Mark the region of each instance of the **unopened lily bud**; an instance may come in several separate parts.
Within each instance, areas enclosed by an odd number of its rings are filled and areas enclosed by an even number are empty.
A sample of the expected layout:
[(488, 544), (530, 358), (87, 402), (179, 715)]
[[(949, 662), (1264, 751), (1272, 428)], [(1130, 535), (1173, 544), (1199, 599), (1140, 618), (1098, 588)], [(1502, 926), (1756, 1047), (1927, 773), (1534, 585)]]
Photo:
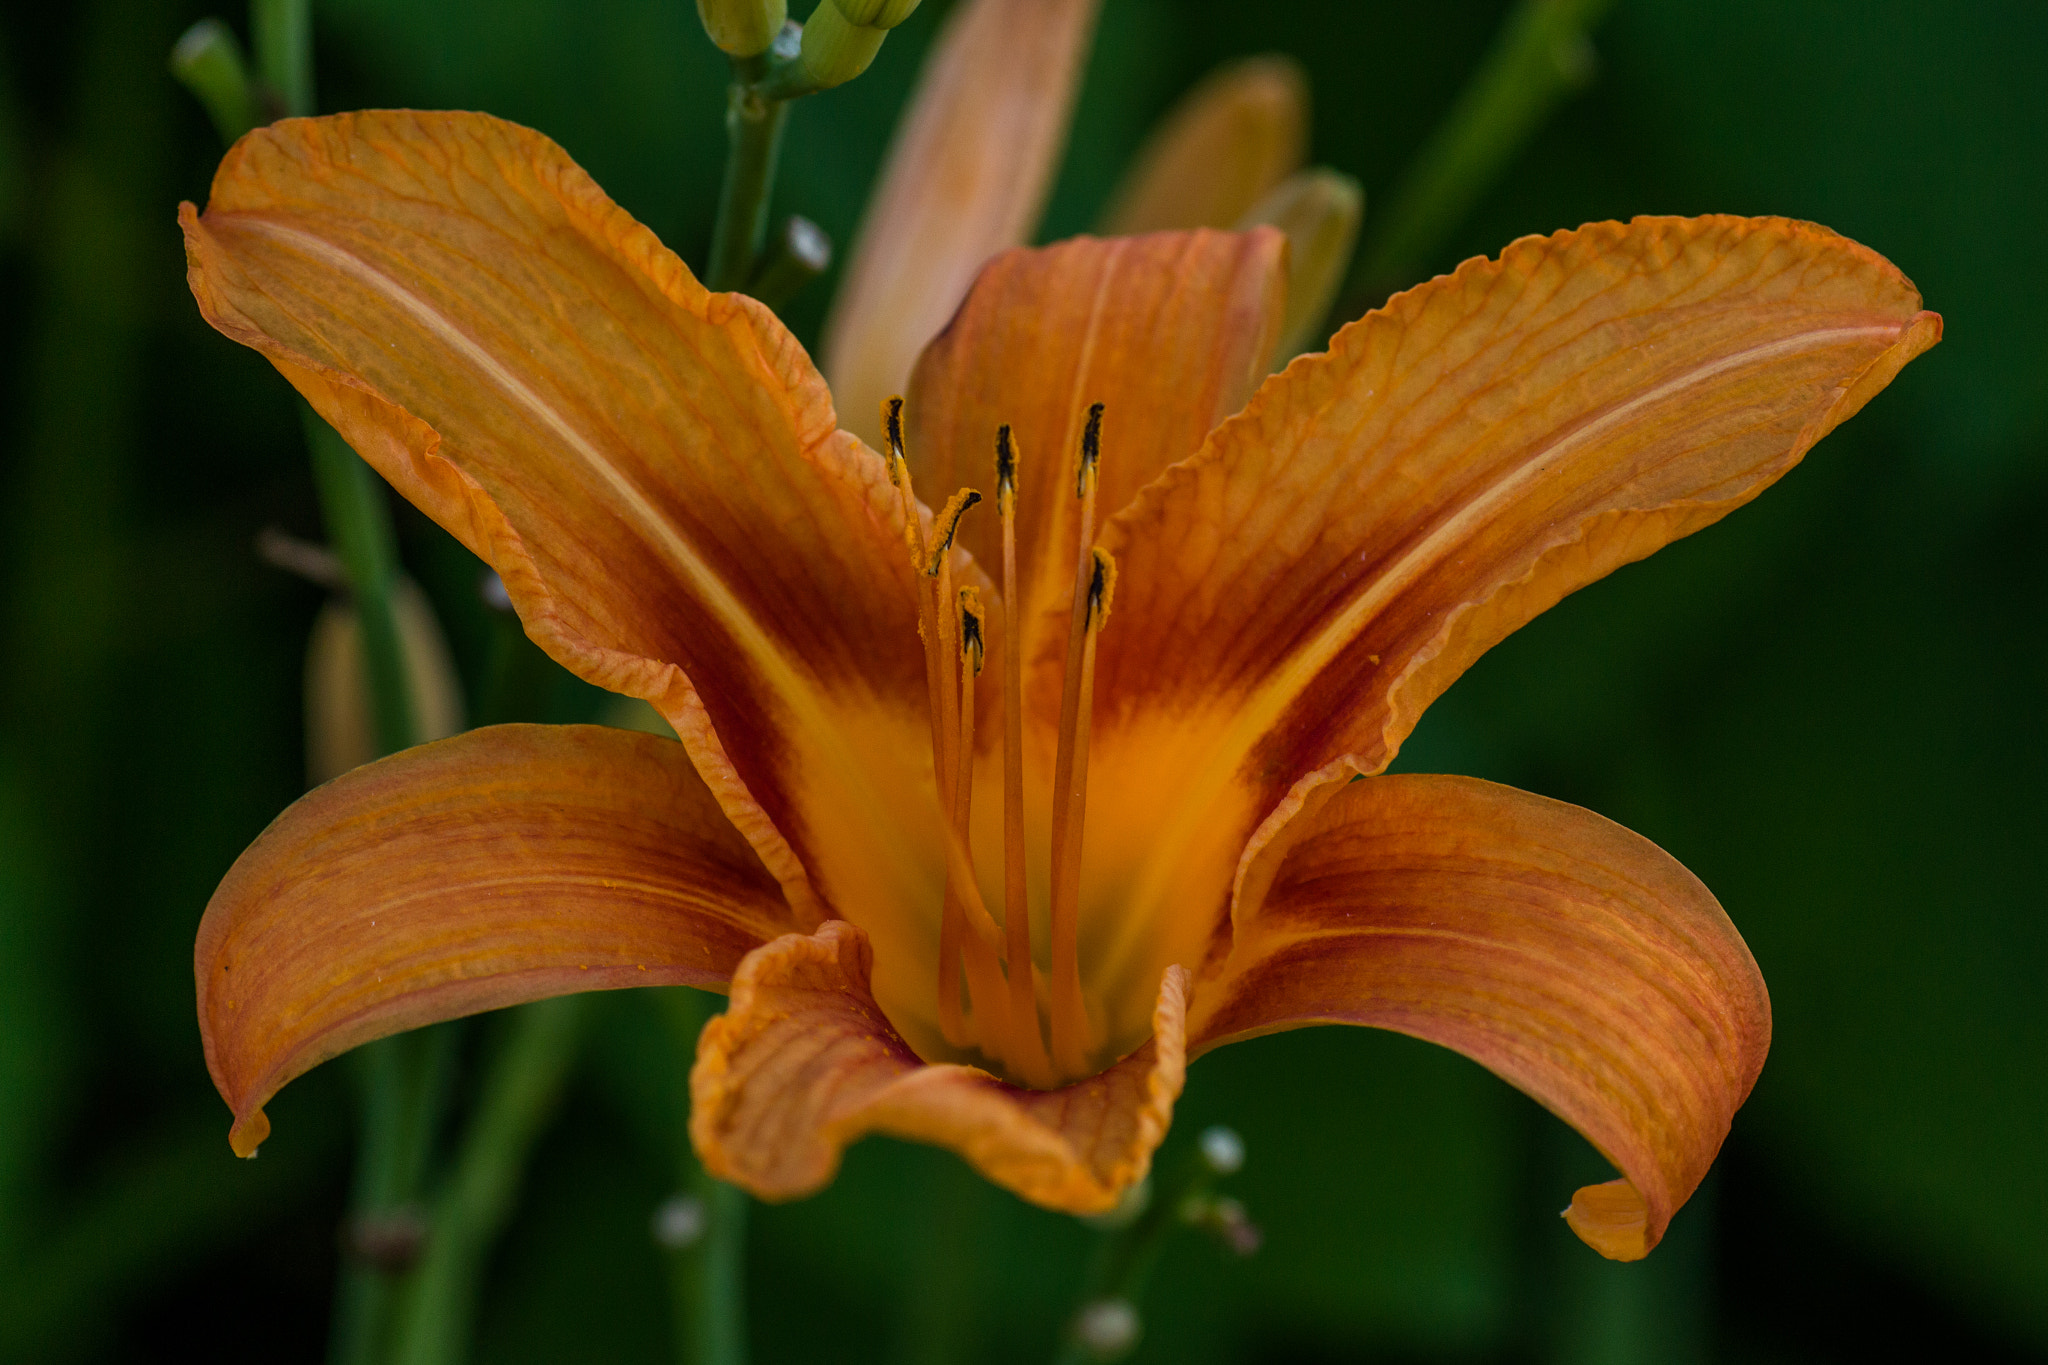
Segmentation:
[(715, 45), (730, 56), (743, 58), (758, 56), (769, 48), (787, 20), (787, 0), (697, 0), (697, 7), (703, 27)]
[(821, 0), (816, 9), (803, 26), (800, 51), (800, 62), (806, 87), (822, 90), (838, 86), (862, 74), (871, 63), (887, 34), (886, 28), (852, 23), (832, 0)]
[[(378, 758), (380, 750), (366, 676), (360, 625), (355, 609), (344, 597), (331, 598), (316, 619), (308, 647), (305, 689), (308, 776), (316, 785)], [(463, 729), (462, 695), (446, 642), (428, 599), (411, 580), (401, 579), (393, 584), (390, 600), (407, 666), (412, 706), (422, 741), (449, 737)]]
[(1317, 332), (1347, 274), (1364, 209), (1364, 193), (1357, 179), (1331, 169), (1316, 167), (1290, 176), (1261, 199), (1237, 224), (1240, 231), (1265, 224), (1285, 231), (1289, 241), (1288, 291), (1285, 315), (1275, 358), (1276, 369), (1319, 339)]
[(864, 27), (888, 29), (898, 26), (912, 15), (918, 7), (920, 0), (821, 0), (835, 6), (850, 23)]

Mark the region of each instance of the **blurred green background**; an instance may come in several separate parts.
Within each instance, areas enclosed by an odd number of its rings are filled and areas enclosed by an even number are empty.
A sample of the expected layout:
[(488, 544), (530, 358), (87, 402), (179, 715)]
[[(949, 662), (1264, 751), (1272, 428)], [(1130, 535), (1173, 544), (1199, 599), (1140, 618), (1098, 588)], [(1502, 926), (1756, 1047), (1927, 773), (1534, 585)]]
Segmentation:
[[(1229, 1184), (1267, 1233), (1248, 1262), (1190, 1235), (1171, 1244), (1149, 1298), (1140, 1361), (1594, 1362), (2048, 1360), (2048, 731), (2048, 559), (2048, 263), (2034, 235), (2048, 219), (2048, 8), (2035, 1), (1621, 0), (1595, 37), (1598, 66), (1416, 272), (1425, 276), (1525, 233), (1643, 212), (1781, 213), (1821, 221), (1888, 254), (1947, 318), (1947, 339), (1756, 506), (1569, 600), (1488, 656), (1424, 721), (1400, 766), (1479, 774), (1587, 805), (1657, 840), (1714, 887), (1761, 962), (1776, 1006), (1774, 1051), (1715, 1171), (1649, 1262), (1616, 1267), (1579, 1246), (1554, 1213), (1603, 1163), (1556, 1121), (1470, 1063), (1400, 1037), (1326, 1028), (1225, 1049), (1193, 1068), (1170, 1150), (1213, 1121), (1244, 1133), (1251, 1160)], [(314, 1361), (324, 1352), (352, 1127), (346, 1076), (329, 1066), (286, 1091), (261, 1162), (234, 1162), (193, 1023), (190, 935), (220, 873), (303, 784), (300, 663), (319, 592), (257, 560), (251, 540), (266, 525), (317, 539), (319, 520), (290, 393), (264, 362), (205, 328), (185, 291), (174, 205), (204, 196), (219, 144), (164, 62), (201, 2), (83, 0), (0, 15), (0, 423), (0, 1359)], [(702, 264), (722, 157), (723, 66), (685, 0), (318, 0), (320, 104), (480, 108), (545, 130), (687, 259)], [(754, 1215), (749, 1291), (756, 1360), (1045, 1360), (1094, 1234), (980, 1184), (950, 1155), (870, 1140), (828, 1194)], [(1045, 237), (1085, 229), (1151, 118), (1217, 61), (1257, 50), (1293, 53), (1315, 85), (1313, 156), (1364, 181), (1368, 227), (1500, 27), (1507, 5), (1108, 0)], [(477, 1361), (668, 1359), (669, 1312), (648, 1216), (673, 1183), (668, 1125), (681, 1081), (647, 998), (596, 999), (577, 1072), (486, 1282)], [(861, 80), (796, 108), (777, 206), (812, 216), (843, 246), (944, 0), (928, 0)], [(475, 562), (406, 507), (402, 551), (447, 625), (476, 705), (512, 643), (477, 596)], [(531, 719), (587, 719), (603, 699), (566, 683), (497, 703)], [(789, 310), (812, 340), (830, 280)]]

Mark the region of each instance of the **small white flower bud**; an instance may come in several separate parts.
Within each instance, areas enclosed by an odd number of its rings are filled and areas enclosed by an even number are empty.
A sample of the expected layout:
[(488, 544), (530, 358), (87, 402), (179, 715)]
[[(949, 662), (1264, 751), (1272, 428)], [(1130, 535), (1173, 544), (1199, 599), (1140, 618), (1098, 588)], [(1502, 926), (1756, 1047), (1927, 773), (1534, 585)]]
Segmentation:
[(1232, 1175), (1242, 1168), (1245, 1158), (1245, 1149), (1242, 1139), (1233, 1129), (1219, 1125), (1203, 1130), (1198, 1140), (1202, 1158), (1212, 1171), (1219, 1175)]
[(1122, 1298), (1106, 1298), (1089, 1303), (1080, 1310), (1074, 1324), (1074, 1338), (1097, 1359), (1108, 1361), (1122, 1357), (1135, 1347), (1143, 1330), (1141, 1320), (1134, 1305)]
[(651, 1230), (654, 1241), (665, 1250), (680, 1251), (695, 1245), (705, 1234), (707, 1227), (707, 1212), (702, 1201), (694, 1196), (678, 1194), (670, 1197), (657, 1206), (652, 1219)]

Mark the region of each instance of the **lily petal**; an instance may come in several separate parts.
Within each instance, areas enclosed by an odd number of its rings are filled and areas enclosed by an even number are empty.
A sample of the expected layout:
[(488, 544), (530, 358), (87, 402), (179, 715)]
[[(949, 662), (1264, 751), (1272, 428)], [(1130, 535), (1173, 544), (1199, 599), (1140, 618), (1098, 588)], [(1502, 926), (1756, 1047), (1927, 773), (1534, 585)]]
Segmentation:
[(936, 905), (940, 842), (935, 802), (905, 811), (902, 793), (929, 790), (926, 693), (900, 509), (881, 460), (836, 426), (829, 393), (799, 345), (765, 307), (740, 295), (712, 294), (546, 137), (480, 114), (386, 111), (282, 122), (244, 137), (223, 162), (205, 215), (183, 208), (191, 285), (209, 322), (266, 355), (393, 485), (499, 571), (530, 634), (560, 662), (601, 687), (651, 700), (674, 726), (715, 794), (810, 925), (868, 886), (878, 903)]
[(1604, 1256), (1629, 1261), (1645, 1255), (1705, 1174), (1762, 1067), (1771, 1034), (1765, 985), (1741, 937), (1703, 884), (1654, 844), (1586, 810), (1475, 779), (1394, 775), (1352, 783), (1290, 827), (1267, 853), (1268, 884), (1247, 890), (1246, 909), (1222, 974), (1200, 985), (1190, 1039), (1197, 1052), (1240, 1038), (1308, 1024), (1347, 1023), (1389, 1028), (1454, 1048), (1530, 1094), (1588, 1138), (1621, 1172), (1623, 1179), (1579, 1190), (1565, 1216), (1577, 1233)]
[(1232, 227), (1271, 190), (1302, 164), (1307, 143), (1308, 81), (1298, 62), (1280, 54), (1245, 57), (1215, 70), (1184, 96), (1148, 136), (1112, 197), (1100, 231), (1109, 236), (1201, 227)]
[[(1202, 230), (1113, 239), (1077, 238), (1047, 248), (1010, 250), (988, 263), (956, 315), (919, 358), (906, 406), (911, 454), (922, 487), (943, 488), (992, 479), (996, 429), (1011, 424), (1020, 449), (1018, 499), (1020, 620), (1044, 626), (1039, 640), (1026, 636), (1026, 664), (1038, 658), (1043, 641), (1061, 658), (1077, 548), (1075, 478), (1082, 431), (1090, 403), (1106, 405), (1097, 502), (1104, 515), (1123, 506), (1171, 463), (1192, 456), (1215, 425), (1240, 408), (1266, 374), (1285, 308), (1284, 237), (1263, 227), (1242, 234)], [(1001, 563), (996, 519), (984, 516), (963, 526), (965, 544), (981, 564)]]
[(1172, 792), (1172, 808), (1090, 822), (1089, 845), (1113, 865), (1150, 865), (1117, 891), (1128, 911), (1097, 949), (1099, 966), (1128, 992), (1167, 962), (1196, 960), (1213, 928), (1220, 892), (1247, 864), (1316, 786), (1384, 768), (1426, 706), (1490, 645), (1577, 588), (1719, 518), (1761, 492), (1939, 338), (1941, 324), (1901, 272), (1875, 253), (1818, 226), (1779, 219), (1708, 218), (1605, 223), (1513, 243), (1498, 261), (1473, 260), (1341, 330), (1327, 353), (1297, 358), (1191, 460), (1171, 469), (1113, 521), (1103, 538), (1119, 564), (1116, 619), (1101, 641), (1091, 782), (1100, 790)]
[(1091, 39), (1099, 0), (968, 0), (949, 18), (922, 72), (859, 230), (821, 342), (822, 366), (853, 429), (879, 440), (878, 412), (881, 401), (903, 391), (918, 353), (957, 307), (981, 266), (998, 252), (1029, 240), (1051, 187)]
[(649, 735), (592, 726), (507, 725), (469, 732), (357, 768), (295, 802), (238, 859), (206, 908), (194, 949), (199, 1019), (209, 1071), (236, 1116), (230, 1139), (237, 1153), (251, 1156), (270, 1129), (262, 1107), (285, 1083), (328, 1058), (373, 1039), (449, 1018), (576, 991), (680, 983), (721, 990), (747, 953), (795, 924), (776, 883), (724, 816), (678, 744)]
[(832, 920), (809, 936), (786, 935), (750, 954), (734, 978), (730, 1009), (706, 1025), (692, 1074), (691, 1139), (709, 1171), (767, 1200), (787, 1200), (813, 1193), (832, 1179), (845, 1146), (867, 1133), (879, 1132), (951, 1148), (992, 1181), (1043, 1207), (1074, 1213), (1103, 1212), (1146, 1173), (1184, 1082), (1187, 974), (1176, 967), (1164, 975), (1154, 1009), (1154, 1039), (1100, 1075), (1060, 1090), (1040, 1092), (1012, 1087), (971, 1066), (923, 1064), (891, 1027), (867, 989), (872, 956), (864, 934), (853, 924)]

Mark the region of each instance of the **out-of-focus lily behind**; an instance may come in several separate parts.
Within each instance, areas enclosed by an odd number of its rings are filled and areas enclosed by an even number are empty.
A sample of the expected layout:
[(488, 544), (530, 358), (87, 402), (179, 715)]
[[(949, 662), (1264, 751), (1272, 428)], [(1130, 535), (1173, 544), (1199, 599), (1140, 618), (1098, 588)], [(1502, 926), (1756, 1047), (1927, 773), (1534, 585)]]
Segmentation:
[[(374, 113), (287, 122), (245, 137), (220, 168), (206, 213), (183, 210), (192, 287), (209, 322), (261, 352), (404, 494), (498, 570), (533, 639), (581, 677), (656, 705), (683, 742), (588, 727), (484, 729), (360, 768), (293, 805), (234, 866), (201, 925), (196, 966), (208, 1060), (246, 1154), (268, 1133), (262, 1105), (290, 1078), (354, 1044), (441, 1018), (577, 990), (683, 981), (733, 993), (699, 1047), (692, 1135), (712, 1170), (768, 1198), (821, 1187), (848, 1141), (875, 1130), (946, 1144), (1027, 1199), (1076, 1212), (1105, 1209), (1147, 1169), (1193, 1053), (1310, 1022), (1373, 1023), (1444, 1043), (1484, 1063), (1578, 1127), (1621, 1173), (1573, 1198), (1572, 1227), (1606, 1256), (1644, 1255), (1703, 1175), (1764, 1060), (1769, 1006), (1749, 951), (1705, 888), (1655, 846), (1583, 810), (1466, 778), (1381, 775), (1425, 707), (1485, 649), (1566, 594), (1753, 498), (1940, 336), (1910, 283), (1877, 254), (1817, 227), (1775, 219), (1642, 219), (1528, 239), (1397, 297), (1268, 379), (1276, 351), (1315, 323), (1288, 296), (1321, 293), (1272, 227), (1216, 232), (1201, 221), (1279, 203), (1296, 142), (1226, 195), (1175, 197), (1216, 92), (1286, 86), (1270, 66), (1235, 71), (1164, 132), (1112, 216), (1118, 229), (1181, 228), (1019, 250), (1048, 173), (1092, 7), (1067, 3), (1036, 24), (989, 0), (957, 13), (893, 157), (825, 342), (840, 401), (768, 308), (708, 290), (543, 136), (480, 115)], [(908, 394), (882, 456), (845, 429), (900, 385)], [(994, 507), (926, 506), (962, 482), (990, 488)]]

